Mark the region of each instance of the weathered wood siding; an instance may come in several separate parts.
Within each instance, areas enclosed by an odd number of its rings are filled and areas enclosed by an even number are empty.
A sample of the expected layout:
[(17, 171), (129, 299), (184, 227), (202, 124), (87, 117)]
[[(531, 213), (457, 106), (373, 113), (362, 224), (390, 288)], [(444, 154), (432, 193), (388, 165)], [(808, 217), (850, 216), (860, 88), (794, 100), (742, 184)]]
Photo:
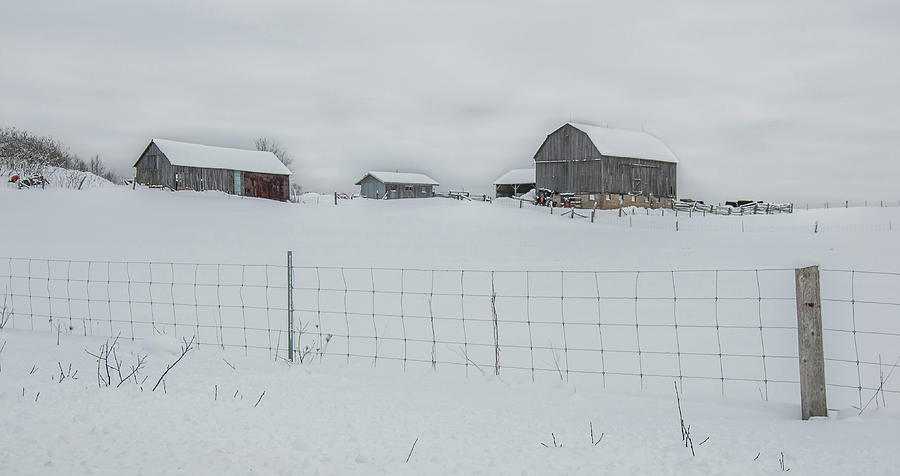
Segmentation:
[(250, 172), (242, 172), (242, 191), (241, 195), (285, 201), (289, 200), (289, 177), (284, 175), (267, 174)]
[(185, 188), (193, 190), (219, 190), (231, 194), (235, 194), (234, 183), (234, 170), (189, 167), (183, 166), (175, 166), (174, 171), (177, 175), (177, 182), (178, 188)]
[(433, 194), (433, 185), (394, 183), (385, 183), (384, 185), (387, 192), (387, 199), (404, 198), (422, 198), (431, 197)]
[(570, 125), (566, 124), (549, 135), (537, 152), (534, 157), (535, 163), (564, 160), (566, 161), (595, 159), (601, 157), (600, 153), (586, 134)]
[(364, 198), (371, 198), (380, 199), (385, 197), (389, 199), (410, 198), (424, 198), (433, 196), (433, 185), (394, 183), (385, 183), (368, 174), (360, 183), (360, 195)]
[(667, 162), (639, 159), (612, 157), (605, 157), (601, 160), (603, 164), (603, 171), (601, 185), (602, 193), (631, 194), (659, 197), (675, 197), (676, 164)]
[(385, 193), (385, 184), (370, 175), (367, 175), (360, 183), (360, 195), (364, 198), (381, 199)]
[(136, 181), (141, 184), (166, 186), (172, 189), (213, 190), (253, 197), (267, 198), (284, 201), (289, 200), (290, 190), (290, 180), (288, 175), (267, 174), (239, 171), (241, 190), (235, 190), (235, 171), (228, 169), (215, 169), (172, 165), (166, 156), (152, 141), (136, 163)]
[(562, 193), (573, 193), (634, 194), (659, 197), (675, 197), (677, 192), (676, 187), (676, 164), (663, 161), (603, 156), (585, 133), (567, 124), (549, 135), (534, 156), (536, 172), (536, 186)]
[(174, 168), (167, 158), (155, 144), (151, 142), (145, 150), (135, 165), (136, 169), (136, 174), (135, 178), (137, 182), (146, 185), (161, 185), (174, 189)]

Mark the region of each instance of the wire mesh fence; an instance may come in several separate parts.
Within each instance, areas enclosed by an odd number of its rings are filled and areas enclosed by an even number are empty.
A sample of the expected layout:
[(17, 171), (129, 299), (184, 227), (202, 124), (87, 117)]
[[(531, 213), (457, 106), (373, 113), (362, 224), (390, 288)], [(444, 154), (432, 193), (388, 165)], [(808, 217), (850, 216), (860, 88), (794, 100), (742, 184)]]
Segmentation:
[[(526, 271), (292, 266), (268, 264), (219, 264), (59, 260), (2, 258), (0, 262), (0, 301), (8, 328), (139, 340), (158, 333), (196, 339), (197, 345), (241, 350), (246, 353), (305, 362), (336, 358), (375, 365), (414, 366), (467, 375), (494, 374), (536, 381), (591, 382), (609, 389), (669, 391), (673, 379), (689, 392), (796, 402), (799, 388), (797, 320), (793, 269), (622, 271)], [(822, 270), (823, 331), (829, 407), (878, 405), (900, 400), (900, 378), (889, 378), (900, 355), (899, 274), (849, 270)]]
[[(736, 214), (730, 216), (706, 212), (702, 210), (683, 210), (663, 208), (652, 209), (636, 206), (628, 206), (621, 209), (610, 210), (548, 207), (530, 204), (525, 208), (528, 212), (551, 214), (562, 219), (570, 219), (574, 222), (587, 222), (622, 228), (638, 230), (689, 232), (765, 233), (780, 232), (811, 234), (831, 233), (892, 232), (896, 229), (891, 218), (866, 222), (849, 222), (839, 218), (819, 219), (812, 217), (799, 218), (795, 216), (789, 221), (780, 221), (775, 217), (771, 216), (766, 220), (755, 219), (752, 213), (745, 216)], [(505, 199), (495, 201), (496, 206), (521, 208), (519, 199)]]

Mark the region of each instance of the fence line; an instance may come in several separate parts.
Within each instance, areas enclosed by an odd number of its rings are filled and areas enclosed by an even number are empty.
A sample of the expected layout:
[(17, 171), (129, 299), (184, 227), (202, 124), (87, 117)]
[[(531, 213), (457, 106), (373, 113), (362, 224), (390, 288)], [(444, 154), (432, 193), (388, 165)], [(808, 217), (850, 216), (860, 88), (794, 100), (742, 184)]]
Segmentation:
[[(745, 232), (753, 233), (766, 232), (828, 233), (843, 232), (887, 232), (894, 231), (893, 220), (889, 219), (880, 222), (860, 223), (832, 223), (813, 219), (798, 225), (794, 219), (789, 225), (768, 220), (753, 219), (754, 213), (742, 215), (736, 213), (731, 215), (731, 219), (711, 220), (722, 215), (703, 210), (675, 209), (658, 208), (652, 209), (630, 206), (614, 210), (599, 210), (534, 206), (529, 208), (534, 212), (541, 211), (563, 218), (617, 226), (632, 229), (663, 231)], [(710, 220), (702, 220), (708, 215)]]
[[(532, 380), (596, 381), (604, 388), (668, 389), (672, 379), (691, 391), (795, 402), (799, 386), (796, 312), (792, 269), (707, 269), (618, 271), (445, 269), (110, 261), (0, 258), (0, 292), (10, 328), (139, 340), (157, 333), (195, 337), (198, 345), (234, 349), (302, 362), (338, 357), (351, 360), (431, 366), (435, 370), (519, 375)], [(841, 269), (822, 269), (823, 332), (829, 402), (834, 406), (862, 406), (876, 390), (894, 400), (900, 398), (900, 381), (882, 382), (900, 353), (900, 321), (896, 317), (900, 273)]]

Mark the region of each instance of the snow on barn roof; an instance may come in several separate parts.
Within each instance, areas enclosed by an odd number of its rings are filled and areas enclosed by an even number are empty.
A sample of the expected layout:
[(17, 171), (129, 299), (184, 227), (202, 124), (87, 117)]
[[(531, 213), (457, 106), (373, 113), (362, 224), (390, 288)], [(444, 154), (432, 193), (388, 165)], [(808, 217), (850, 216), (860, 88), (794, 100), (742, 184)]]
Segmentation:
[(535, 183), (535, 168), (527, 168), (525, 169), (511, 169), (492, 183), (495, 185), (526, 184)]
[(173, 165), (204, 168), (235, 170), (250, 172), (281, 175), (291, 175), (291, 171), (271, 152), (229, 148), (174, 141), (165, 139), (151, 139)]
[(359, 185), (366, 176), (371, 176), (384, 183), (398, 183), (424, 185), (439, 185), (439, 183), (426, 175), (423, 174), (411, 173), (387, 172), (373, 171), (368, 171), (355, 185)]
[(621, 157), (644, 159), (675, 163), (679, 162), (677, 157), (671, 149), (660, 139), (646, 132), (587, 125), (573, 122), (568, 122), (571, 126), (586, 133), (600, 153), (606, 156)]

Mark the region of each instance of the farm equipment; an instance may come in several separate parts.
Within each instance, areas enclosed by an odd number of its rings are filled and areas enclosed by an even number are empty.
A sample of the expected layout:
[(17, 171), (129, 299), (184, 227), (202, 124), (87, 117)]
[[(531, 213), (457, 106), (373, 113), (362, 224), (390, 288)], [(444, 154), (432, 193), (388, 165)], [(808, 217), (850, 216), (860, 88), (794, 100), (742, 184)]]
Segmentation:
[(25, 188), (29, 188), (39, 186), (42, 188), (48, 183), (47, 179), (42, 175), (33, 175), (29, 177), (21, 177), (17, 174), (10, 175), (9, 182), (11, 183), (15, 183), (19, 189)]

